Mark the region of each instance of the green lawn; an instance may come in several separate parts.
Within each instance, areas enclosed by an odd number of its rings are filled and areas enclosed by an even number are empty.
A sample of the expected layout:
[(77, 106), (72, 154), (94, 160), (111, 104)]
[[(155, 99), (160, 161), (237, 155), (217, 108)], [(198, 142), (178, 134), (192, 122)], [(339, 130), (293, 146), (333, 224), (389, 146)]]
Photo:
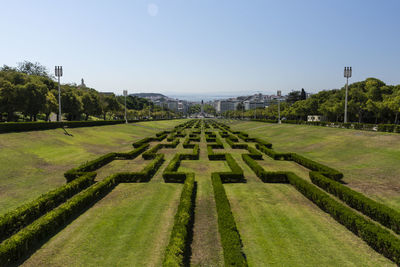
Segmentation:
[(135, 124), (91, 127), (68, 129), (68, 132), (74, 136), (65, 135), (62, 129), (16, 133), (0, 134), (0, 215), (19, 206), (24, 203), (65, 183), (63, 173), (67, 170), (106, 153), (110, 152), (131, 150), (133, 141), (153, 134), (163, 129), (172, 127), (183, 122), (183, 120), (144, 122)]
[(295, 152), (342, 171), (345, 175), (343, 181), (349, 184), (348, 186), (390, 206), (400, 211), (400, 174), (399, 170), (400, 154), (400, 134), (392, 133), (382, 133), (354, 130), (302, 125), (280, 124), (282, 125), (248, 121), (242, 122), (232, 121), (231, 128), (237, 130), (242, 130), (255, 137), (260, 137), (273, 143), (273, 148), (278, 151), (285, 152)]
[(173, 223), (173, 218), (176, 212), (182, 187), (180, 184), (143, 183), (141, 184), (120, 184), (113, 191), (52, 238), (25, 262), (22, 266), (160, 266), (164, 255), (165, 248), (168, 242)]
[[(229, 152), (243, 169), (247, 183), (224, 184), (243, 243), (249, 266), (395, 266), (392, 262), (370, 248), (367, 244), (313, 204), (289, 184), (263, 184), (240, 156), (248, 150), (233, 149), (222, 139), (225, 149), (217, 152)], [(149, 183), (120, 184), (110, 193), (52, 238), (24, 262), (24, 266), (160, 266), (172, 227), (182, 188), (182, 184), (165, 184), (162, 178), (162, 172), (176, 153), (191, 153), (193, 149), (184, 149), (182, 145), (185, 138), (180, 138), (180, 143), (176, 149), (162, 149), (158, 152), (165, 154), (165, 162)], [(10, 134), (9, 149), (16, 152), (12, 159), (22, 161), (33, 170), (41, 165), (32, 159), (34, 154), (50, 168), (42, 167), (41, 174), (27, 172), (23, 175), (12, 177), (5, 175), (1, 183), (0, 205), (8, 208), (13, 202), (20, 203), (65, 182), (62, 174), (67, 169), (106, 152), (130, 150), (132, 142), (145, 136), (149, 136), (163, 129), (184, 122), (178, 121), (141, 123), (137, 125), (123, 125), (73, 129), (70, 130), (74, 137), (65, 136), (57, 130), (26, 133), (24, 143), (22, 134)], [(390, 151), (395, 149), (381, 141), (388, 137), (395, 146), (400, 144), (400, 136), (316, 127), (291, 125), (275, 125), (253, 122), (242, 122), (231, 127), (246, 131), (252, 136), (261, 137), (273, 143), (276, 150), (296, 152), (343, 171), (347, 182), (352, 186), (360, 183), (377, 185), (377, 178), (367, 178), (364, 174), (377, 168), (375, 172), (384, 173), (388, 171), (396, 175), (393, 159), (388, 163), (381, 162), (391, 157)], [(210, 176), (212, 172), (230, 170), (225, 161), (208, 161), (206, 143), (203, 132), (200, 147), (200, 160), (183, 160), (178, 171), (195, 172), (197, 192), (193, 233), (191, 266), (224, 266), (223, 257), (218, 230), (215, 203)], [(139, 157), (133, 160), (116, 160), (98, 170), (99, 180), (113, 173), (125, 171), (139, 171), (150, 162)], [(268, 171), (292, 171), (308, 181), (308, 170), (293, 162), (275, 161), (264, 155), (264, 160), (257, 162)], [(362, 151), (368, 151), (377, 161), (364, 159), (362, 173), (355, 171), (358, 167), (343, 155), (347, 150), (359, 162)], [(366, 140), (369, 133), (385, 145), (379, 146), (379, 141), (365, 141), (361, 147), (350, 146), (350, 140)], [(19, 171), (18, 165), (9, 158), (9, 174)], [(0, 155), (7, 159), (3, 152), (7, 143), (0, 139)], [(396, 206), (393, 196), (388, 196), (382, 200)], [(377, 187), (374, 192), (384, 195), (385, 189)], [(393, 177), (382, 176), (384, 183), (389, 183)], [(68, 158), (60, 151), (71, 150)], [(302, 137), (296, 137), (296, 131), (303, 131)], [(1, 162), (1, 168), (7, 170), (5, 162)], [(34, 140), (28, 139), (29, 135), (37, 136)], [(326, 133), (318, 133), (320, 128)], [(152, 142), (151, 147), (159, 143)], [(42, 147), (34, 141), (41, 142)]]
[(279, 184), (267, 184), (249, 181), (246, 185), (238, 184), (226, 184), (225, 187), (242, 240), (249, 265), (254, 266), (396, 266), (392, 262), (376, 252), (359, 238), (329, 216), (289, 185)]

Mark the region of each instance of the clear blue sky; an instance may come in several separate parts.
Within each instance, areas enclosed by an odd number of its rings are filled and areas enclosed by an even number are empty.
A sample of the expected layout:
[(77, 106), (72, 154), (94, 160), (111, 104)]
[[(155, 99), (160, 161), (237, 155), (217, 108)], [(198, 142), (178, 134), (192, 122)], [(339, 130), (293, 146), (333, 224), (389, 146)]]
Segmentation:
[(158, 92), (177, 95), (182, 94), (228, 95), (246, 92), (253, 93), (259, 91), (269, 94), (279, 89), (285, 92), (302, 88), (310, 92), (340, 87), (344, 85), (343, 66), (353, 66), (353, 82), (376, 76), (389, 84), (400, 84), (400, 0), (346, 0), (247, 1), (219, 0), (108, 1), (0, 0), (1, 14), (0, 64), (14, 65), (22, 60), (37, 61), (53, 71), (54, 65), (64, 65), (63, 82), (79, 82), (83, 77), (87, 85), (101, 91), (113, 91), (120, 94), (124, 88), (131, 92)]

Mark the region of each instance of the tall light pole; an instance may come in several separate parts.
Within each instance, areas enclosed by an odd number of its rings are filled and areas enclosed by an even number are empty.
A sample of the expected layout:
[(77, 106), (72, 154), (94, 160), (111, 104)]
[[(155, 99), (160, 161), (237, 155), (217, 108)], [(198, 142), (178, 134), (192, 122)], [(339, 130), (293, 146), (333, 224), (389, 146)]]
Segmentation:
[(281, 124), (280, 113), (280, 100), (278, 97), (278, 124)]
[(125, 99), (125, 123), (128, 123), (127, 116), (127, 109), (126, 102), (128, 91), (127, 90), (123, 90), (123, 92)]
[(344, 123), (347, 123), (347, 112), (348, 94), (348, 80), (352, 75), (352, 67), (345, 67), (344, 70), (344, 76), (346, 79), (346, 85), (345, 100), (345, 104), (344, 119)]
[(278, 124), (281, 124), (280, 113), (280, 103), (281, 91), (279, 90), (277, 90), (278, 102)]
[(58, 121), (61, 121), (61, 95), (60, 90), (61, 92), (60, 85), (60, 77), (62, 77), (63, 73), (63, 71), (62, 66), (55, 66), (55, 76), (58, 77), (58, 96), (59, 108)]

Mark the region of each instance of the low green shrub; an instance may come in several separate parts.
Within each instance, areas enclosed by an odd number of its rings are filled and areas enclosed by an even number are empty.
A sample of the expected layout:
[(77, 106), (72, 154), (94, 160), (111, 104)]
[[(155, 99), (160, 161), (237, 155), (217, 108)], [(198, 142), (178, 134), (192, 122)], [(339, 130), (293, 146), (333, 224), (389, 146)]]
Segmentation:
[(143, 145), (129, 152), (117, 152), (116, 154), (116, 158), (119, 159), (133, 159), (135, 158), (143, 152), (147, 150), (150, 145), (147, 143), (148, 144), (143, 144)]
[(109, 163), (114, 160), (117, 156), (117, 154), (113, 152), (114, 153), (109, 153), (102, 156), (96, 159), (86, 163), (82, 165), (77, 168), (71, 169), (64, 173), (64, 177), (66, 178), (67, 182), (70, 182), (75, 179), (82, 175), (86, 172), (90, 172), (94, 171), (103, 166)]
[(73, 219), (80, 215), (87, 208), (113, 189), (117, 183), (115, 176), (111, 176), (93, 185), (74, 196), (67, 201), (38, 219), (9, 238), (3, 241), (0, 245), (0, 266), (10, 265), (18, 261), (22, 257), (29, 254), (40, 242), (55, 234)]
[(214, 193), (218, 218), (218, 229), (220, 234), (221, 240), (221, 244), (223, 249), (224, 259), (225, 266), (248, 266), (246, 258), (242, 249), (242, 245), (241, 240), (231, 209), (230, 204), (225, 192), (219, 173), (212, 173), (212, 182)]
[(326, 191), (334, 195), (351, 207), (361, 212), (372, 219), (391, 229), (398, 234), (400, 234), (400, 213), (395, 210), (373, 200), (367, 197), (362, 194), (351, 189), (350, 188), (330, 179), (327, 178), (320, 173), (316, 172), (310, 172), (310, 177), (312, 182)]
[(256, 149), (250, 146), (248, 146), (247, 149), (249, 152), (249, 156), (254, 159), (260, 160), (264, 159), (262, 157), (262, 154)]
[(260, 144), (256, 143), (256, 148), (260, 150), (262, 152), (269, 156), (275, 160), (291, 160), (292, 153), (280, 153), (276, 152), (272, 149)]
[(265, 171), (263, 167), (258, 164), (249, 154), (242, 154), (242, 158), (245, 163), (249, 166), (262, 181), (266, 183), (288, 183), (287, 174), (287, 172), (277, 171), (279, 172), (269, 172)]
[(241, 183), (246, 182), (245, 178), (243, 174), (243, 170), (241, 168), (236, 162), (232, 156), (231, 154), (227, 153), (225, 155), (225, 159), (227, 163), (231, 170), (230, 172), (218, 172), (222, 182), (225, 183)]
[(0, 241), (5, 239), (14, 234), (48, 212), (50, 211), (71, 197), (93, 184), (96, 173), (87, 173), (75, 180), (47, 193), (42, 195), (38, 198), (5, 214), (0, 217)]
[(399, 265), (400, 263), (400, 239), (393, 235), (392, 233), (355, 212), (350, 208), (345, 206), (332, 198), (324, 192), (315, 186), (303, 179), (292, 173), (288, 173), (288, 180), (296, 189), (313, 202), (323, 210), (328, 213), (336, 220), (362, 239), (374, 249)]
[(187, 174), (182, 191), (178, 208), (174, 218), (174, 224), (171, 233), (169, 241), (164, 255), (163, 266), (170, 267), (180, 266), (184, 266), (184, 258), (187, 253), (187, 249), (190, 245), (189, 231), (193, 224), (194, 214), (194, 202), (195, 190), (194, 173)]
[(291, 153), (291, 160), (292, 160), (301, 165), (311, 170), (316, 171), (317, 171), (330, 178), (337, 181), (341, 180), (343, 177), (343, 173), (319, 163), (318, 163), (295, 153)]
[(265, 147), (270, 149), (272, 148), (272, 144), (259, 138), (255, 138), (255, 142), (256, 142), (260, 145), (266, 146)]
[(207, 145), (207, 151), (209, 160), (225, 160), (225, 153), (214, 153), (212, 144), (208, 144), (210, 145)]

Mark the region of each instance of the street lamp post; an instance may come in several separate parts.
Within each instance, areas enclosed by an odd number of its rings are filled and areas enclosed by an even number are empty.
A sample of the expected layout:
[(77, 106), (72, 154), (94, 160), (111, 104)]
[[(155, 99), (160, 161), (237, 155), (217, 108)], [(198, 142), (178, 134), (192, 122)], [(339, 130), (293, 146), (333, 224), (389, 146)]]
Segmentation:
[(345, 104), (344, 119), (344, 123), (347, 123), (347, 112), (348, 94), (348, 80), (352, 75), (352, 67), (345, 67), (344, 70), (344, 76), (346, 79), (346, 85), (345, 100)]
[(280, 113), (280, 100), (278, 97), (278, 124), (281, 124)]
[(62, 66), (55, 66), (55, 76), (58, 77), (58, 98), (59, 106), (58, 121), (61, 121), (61, 95), (60, 90), (61, 92), (60, 85), (60, 77), (62, 77), (63, 73), (63, 71)]
[(125, 99), (125, 123), (128, 123), (127, 116), (127, 111), (126, 102), (128, 91), (127, 90), (123, 90), (123, 92)]

